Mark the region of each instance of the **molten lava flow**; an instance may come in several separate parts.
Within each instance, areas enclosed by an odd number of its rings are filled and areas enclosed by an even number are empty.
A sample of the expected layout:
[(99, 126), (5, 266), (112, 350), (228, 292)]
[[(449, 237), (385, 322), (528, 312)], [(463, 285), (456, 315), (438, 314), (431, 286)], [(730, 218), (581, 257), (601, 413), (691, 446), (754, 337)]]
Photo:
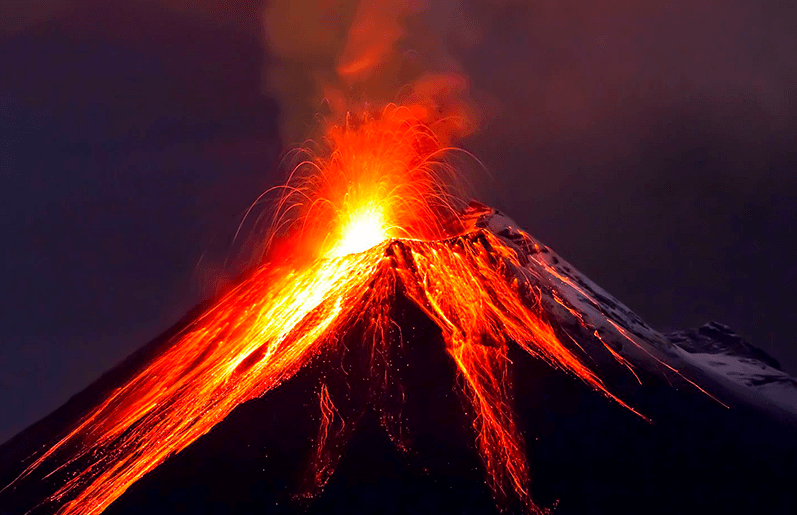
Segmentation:
[(338, 411), (331, 397), (326, 384), (322, 384), (318, 395), (321, 418), (315, 449), (301, 492), (297, 497), (311, 498), (324, 487), (334, 471), (340, 456), (335, 450), (336, 446), (343, 443), (347, 438), (350, 431), (345, 420)]
[[(499, 501), (520, 500), (531, 512), (540, 512), (530, 498), (530, 479), (523, 439), (513, 413), (508, 352), (510, 343), (584, 380), (587, 384), (624, 406), (560, 339), (546, 319), (518, 252), (487, 231), (465, 229), (441, 177), (449, 171), (442, 159), (446, 146), (422, 120), (423, 110), (391, 107), (378, 116), (365, 116), (329, 130), (327, 153), (307, 159), (296, 169), (298, 177), (281, 199), (274, 224), (291, 243), (295, 259), (263, 264), (190, 324), (128, 382), (114, 391), (22, 473), (18, 481), (45, 467), (77, 471), (48, 499), (61, 515), (99, 514), (141, 477), (204, 435), (243, 402), (263, 395), (291, 377), (320, 352), (334, 352), (348, 328), (359, 322), (367, 328), (361, 344), (371, 346), (371, 372), (387, 390), (395, 380), (384, 357), (394, 341), (390, 304), (399, 291), (418, 306), (440, 327), (447, 350), (461, 376), (463, 390), (472, 405), (477, 443), (489, 481)], [(328, 445), (343, 440), (352, 426), (341, 418), (325, 385), (319, 395), (322, 418), (311, 470), (318, 487), (323, 486), (337, 462)], [(384, 424), (401, 446), (396, 415), (383, 415)]]
[(87, 457), (92, 461), (52, 497), (52, 501), (69, 500), (58, 513), (79, 514), (99, 513), (139, 478), (157, 466), (170, 455), (183, 449), (227, 416), (239, 404), (265, 393), (290, 377), (315, 354), (330, 336), (344, 330), (347, 323), (360, 315), (358, 303), (366, 288), (366, 278), (375, 273), (380, 263), (377, 251), (318, 261), (304, 270), (263, 267), (219, 301), (176, 338), (171, 346), (125, 385), (115, 391), (74, 429), (32, 464), (27, 473), (58, 453), (73, 452), (68, 461), (80, 466)]

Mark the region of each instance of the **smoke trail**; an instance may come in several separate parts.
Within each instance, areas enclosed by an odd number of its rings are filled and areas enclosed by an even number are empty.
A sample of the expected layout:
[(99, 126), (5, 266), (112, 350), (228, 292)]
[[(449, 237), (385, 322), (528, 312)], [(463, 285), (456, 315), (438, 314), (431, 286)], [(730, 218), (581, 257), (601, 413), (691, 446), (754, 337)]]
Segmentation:
[(468, 47), (478, 41), (478, 24), (468, 16), (461, 2), (430, 2), (403, 0), (358, 1), (354, 0), (277, 0), (269, 5), (265, 14), (265, 36), (271, 58), (266, 81), (266, 91), (280, 103), (282, 110), (282, 133), (287, 142), (299, 141), (308, 134), (319, 116), (337, 119), (353, 107), (368, 104), (380, 105), (391, 102), (410, 102), (427, 106), (431, 121), (447, 120), (449, 131), (460, 136), (473, 130), (479, 118), (471, 93), (468, 80), (455, 56), (456, 50)]

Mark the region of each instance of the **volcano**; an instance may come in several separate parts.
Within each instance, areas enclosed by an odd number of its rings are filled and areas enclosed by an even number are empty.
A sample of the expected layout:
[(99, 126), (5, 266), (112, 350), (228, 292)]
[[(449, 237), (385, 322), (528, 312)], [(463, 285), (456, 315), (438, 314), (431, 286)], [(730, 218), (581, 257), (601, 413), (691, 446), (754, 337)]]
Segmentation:
[[(362, 346), (363, 338), (375, 339), (369, 322), (358, 317), (336, 332), (343, 353), (321, 352), (276, 389), (240, 405), (184, 451), (164, 457), (164, 463), (129, 486), (104, 512), (118, 514), (134, 513), (387, 512), (392, 513), (529, 511), (523, 497), (511, 495), (511, 478), (487, 479), (484, 473), (514, 458), (480, 439), (488, 416), (510, 425), (510, 436), (527, 437), (512, 452), (523, 453), (521, 463), (530, 463), (530, 495), (539, 511), (555, 507), (555, 513), (672, 513), (698, 513), (718, 509), (736, 514), (762, 508), (785, 514), (795, 499), (781, 481), (795, 473), (795, 444), (789, 434), (797, 419), (797, 381), (780, 370), (776, 361), (715, 322), (697, 330), (661, 335), (550, 249), (495, 210), (473, 203), (462, 213), (469, 229), (461, 236), (433, 244), (394, 240), (374, 249), (392, 269), (418, 267), (419, 256), (445, 248), (484, 259), (526, 285), (522, 289), (544, 313), (555, 335), (603, 377), (601, 385), (615, 393), (608, 395), (562, 367), (549, 367), (544, 356), (528, 354), (519, 346), (479, 341), (480, 349), (501, 355), (500, 385), (484, 387), (498, 406), (479, 406), (437, 322), (413, 301), (412, 293), (399, 288), (379, 303), (391, 316), (391, 337), (401, 343), (387, 348)], [(85, 488), (97, 475), (80, 476), (95, 463), (105, 463), (91, 443), (79, 442), (93, 451), (63, 462), (50, 455), (57, 465), (26, 470), (49, 446), (75, 429), (96, 406), (168, 353), (176, 335), (186, 334), (219, 300), (213, 299), (191, 311), (182, 321), (73, 398), (67, 404), (0, 447), (0, 463), (6, 487), (0, 495), (1, 513), (99, 513), (95, 508), (68, 511), (58, 493), (75, 478), (82, 478), (76, 489)], [(497, 378), (488, 370), (476, 370), (483, 382)], [(257, 274), (245, 276), (223, 299)], [(503, 249), (511, 249), (516, 255), (508, 261)], [(198, 365), (188, 364), (182, 374)]]
[(396, 109), (375, 118), (352, 119), (330, 131), (331, 151), (320, 159), (304, 161), (313, 172), (281, 198), (274, 225), (284, 227), (291, 208), (303, 212), (266, 260), (57, 410), (0, 447), (0, 513), (21, 514), (334, 512), (421, 513), (489, 513), (498, 510), (521, 513), (674, 513), (788, 511), (796, 499), (781, 481), (794, 475), (796, 445), (790, 435), (797, 421), (797, 383), (772, 359), (718, 323), (664, 336), (500, 212), (476, 202), (457, 208), (440, 182), (438, 156), (448, 149), (416, 110)]

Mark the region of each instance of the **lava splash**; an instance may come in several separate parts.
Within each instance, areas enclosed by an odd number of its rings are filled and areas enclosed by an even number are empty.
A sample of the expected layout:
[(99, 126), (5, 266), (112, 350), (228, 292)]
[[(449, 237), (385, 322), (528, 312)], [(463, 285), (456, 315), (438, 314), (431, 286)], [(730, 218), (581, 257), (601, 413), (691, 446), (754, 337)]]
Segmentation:
[[(511, 344), (577, 377), (607, 397), (634, 411), (607, 390), (600, 378), (560, 340), (541, 308), (540, 291), (535, 291), (522, 254), (491, 233), (468, 222), (476, 207), (464, 208), (448, 186), (455, 174), (444, 158), (452, 149), (421, 108), (391, 106), (376, 115), (350, 116), (344, 124), (330, 128), (323, 150), (300, 163), (277, 205), (269, 258), (177, 335), (128, 382), (111, 393), (66, 434), (33, 461), (16, 481), (21, 481), (39, 469), (52, 472), (68, 467), (78, 470), (45, 503), (61, 515), (99, 514), (140, 478), (208, 432), (239, 405), (275, 389), (321, 353), (338, 353), (343, 335), (356, 324), (366, 328), (361, 342), (376, 360), (382, 350), (394, 344), (390, 304), (399, 292), (415, 304), (441, 329), (447, 352), (457, 367), (465, 395), (472, 407), (476, 443), (489, 483), (499, 504), (518, 501), (532, 513), (544, 512), (531, 500), (529, 470), (524, 443), (512, 410), (508, 350)], [(340, 420), (326, 386), (320, 396), (322, 419), (311, 469), (316, 493), (333, 472), (338, 459), (327, 443), (337, 435), (350, 431), (351, 421)], [(393, 377), (375, 364), (370, 373), (389, 383)]]

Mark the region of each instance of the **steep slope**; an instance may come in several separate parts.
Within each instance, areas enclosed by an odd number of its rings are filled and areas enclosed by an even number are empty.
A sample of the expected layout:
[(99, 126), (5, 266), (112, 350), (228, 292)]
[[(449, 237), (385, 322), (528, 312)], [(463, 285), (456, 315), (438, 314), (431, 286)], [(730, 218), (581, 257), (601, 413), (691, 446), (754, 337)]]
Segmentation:
[(744, 340), (727, 326), (716, 322), (711, 322), (699, 328), (671, 333), (666, 335), (670, 341), (684, 351), (682, 357), (695, 366), (717, 377), (729, 380), (742, 388), (760, 393), (769, 401), (791, 412), (797, 411), (797, 380), (782, 370), (777, 360)]
[[(484, 470), (518, 456), (485, 444), (485, 438), (501, 438), (531, 464), (531, 495), (539, 506), (559, 505), (557, 513), (702, 513), (711, 508), (740, 513), (764, 506), (777, 513), (794, 501), (794, 495), (777, 487), (777, 478), (794, 472), (795, 445), (789, 434), (789, 404), (774, 412), (763, 393), (743, 383), (729, 382), (642, 321), (634, 313), (500, 213), (474, 203), (463, 213), (467, 229), (463, 235), (435, 242), (393, 240), (370, 252), (381, 253), (371, 274), (358, 281), (366, 299), (376, 291), (389, 293), (377, 314), (388, 316), (390, 324), (377, 339), (370, 308), (343, 322), (333, 336), (334, 346), (326, 346), (273, 389), (247, 398), (183, 450), (159, 451), (165, 462), (126, 486), (108, 508), (108, 513), (226, 513), (291, 512), (344, 513), (359, 511), (406, 513), (433, 512), (484, 513), (494, 509), (491, 495), (512, 513), (531, 509), (522, 497), (502, 496), (488, 473), (485, 487)], [(494, 312), (490, 334), (475, 334), (479, 353), (499, 359), (463, 368), (452, 334), (473, 321), (454, 319), (446, 309), (445, 283), (430, 280), (436, 262), (426, 258), (446, 251), (458, 262), (484, 264), (475, 280), (502, 281), (477, 284), (490, 296), (500, 296), (503, 280), (546, 320), (552, 336), (594, 371), (605, 392), (576, 373), (578, 364), (562, 365), (545, 354), (547, 348), (523, 348), (524, 328)], [(203, 308), (75, 398), (68, 405), (0, 447), (0, 484), (10, 484), (30, 463), (111, 392), (115, 392), (180, 343), (170, 336), (184, 334), (206, 312)], [(66, 482), (82, 487), (80, 471), (91, 464), (97, 451), (90, 450), (61, 468), (39, 470), (0, 493), (0, 513), (52, 513), (53, 503), (39, 504)], [(513, 311), (505, 302), (482, 307), (464, 291), (469, 315), (479, 316), (496, 306)], [(235, 374), (245, 374), (258, 362), (248, 358), (235, 363)], [(497, 417), (503, 426), (484, 436), (485, 417)], [(486, 399), (473, 400), (473, 384), (488, 383)], [(99, 448), (109, 460), (126, 448)], [(141, 424), (136, 422), (121, 433), (126, 441)], [(187, 370), (194, 374), (202, 362), (194, 358)], [(392, 285), (384, 291), (376, 287), (382, 280)], [(720, 469), (733, 478), (715, 476)], [(202, 358), (217, 348), (197, 353)]]
[(586, 277), (552, 250), (523, 231), (510, 219), (499, 212), (483, 206), (471, 206), (474, 225), (491, 231), (529, 257), (529, 269), (534, 270), (534, 276), (547, 279), (547, 310), (561, 323), (567, 325), (567, 317), (574, 317), (597, 331), (600, 340), (634, 366), (638, 366), (687, 379), (697, 372), (701, 377), (701, 386), (693, 385), (697, 388), (708, 388), (729, 402), (751, 402), (761, 404), (767, 409), (772, 404), (797, 416), (797, 380), (781, 370), (778, 361), (742, 339), (726, 326), (713, 322), (698, 329), (676, 332), (664, 335), (653, 329), (628, 308)]

